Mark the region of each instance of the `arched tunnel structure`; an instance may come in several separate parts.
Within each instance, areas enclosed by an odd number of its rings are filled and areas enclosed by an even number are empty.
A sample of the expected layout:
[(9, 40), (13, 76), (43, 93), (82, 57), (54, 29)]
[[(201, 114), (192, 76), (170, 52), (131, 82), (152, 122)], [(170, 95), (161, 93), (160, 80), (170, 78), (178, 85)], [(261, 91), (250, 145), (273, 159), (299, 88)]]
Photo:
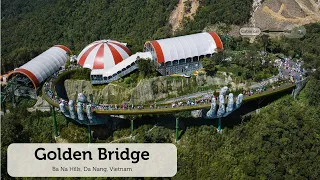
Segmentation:
[(65, 64), (67, 60), (69, 55), (73, 53), (66, 46), (60, 45), (55, 45), (28, 62), (20, 67), (15, 69), (10, 74), (8, 78), (9, 79), (17, 75), (23, 75), (23, 76), (28, 78), (29, 82), (30, 83), (31, 83), (34, 89), (37, 89), (41, 83), (54, 73), (59, 70), (59, 68)]

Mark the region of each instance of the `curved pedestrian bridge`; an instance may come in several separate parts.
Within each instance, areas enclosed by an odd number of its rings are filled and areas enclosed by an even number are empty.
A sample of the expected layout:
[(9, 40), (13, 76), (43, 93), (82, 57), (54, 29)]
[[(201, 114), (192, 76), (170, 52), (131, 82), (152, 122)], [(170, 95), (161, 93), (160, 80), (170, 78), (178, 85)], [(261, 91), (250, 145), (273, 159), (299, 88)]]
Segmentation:
[[(203, 104), (199, 104), (188, 106), (181, 106), (173, 107), (169, 105), (161, 105), (156, 108), (133, 109), (128, 109), (106, 110), (102, 110), (94, 109), (92, 110), (93, 114), (110, 115), (132, 115), (153, 114), (157, 114), (176, 113), (186, 111), (190, 111), (204, 109), (210, 109), (211, 105), (211, 103), (201, 103)], [(281, 86), (274, 90), (271, 88), (261, 93), (252, 95), (251, 96), (245, 95), (244, 94), (243, 103), (263, 98), (286, 91), (293, 89), (297, 85), (289, 83), (285, 83), (287, 84), (282, 84)], [(51, 106), (59, 108), (59, 104), (58, 103), (53, 97), (49, 97), (45, 90), (45, 85), (42, 90), (43, 94), (43, 97)], [(67, 111), (70, 108), (66, 107)], [(224, 103), (227, 104), (227, 102)]]

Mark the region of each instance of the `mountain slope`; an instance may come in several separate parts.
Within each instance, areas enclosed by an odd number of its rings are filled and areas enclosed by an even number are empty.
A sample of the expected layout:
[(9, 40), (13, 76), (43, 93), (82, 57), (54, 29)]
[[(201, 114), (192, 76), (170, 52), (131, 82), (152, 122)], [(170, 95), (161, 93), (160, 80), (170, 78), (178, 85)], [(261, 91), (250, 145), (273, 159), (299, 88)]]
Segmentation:
[(288, 26), (293, 24), (298, 25), (303, 25), (312, 23), (316, 22), (320, 22), (320, 13), (319, 9), (320, 5), (320, 0), (267, 0), (260, 5), (253, 15), (254, 21), (256, 27), (260, 27), (262, 29), (282, 29)]
[(192, 20), (198, 9), (200, 4), (198, 0), (179, 0), (179, 2), (175, 9), (172, 12), (170, 16), (169, 23), (170, 23), (172, 27), (172, 30), (174, 33), (177, 29), (182, 28), (182, 23), (184, 18), (189, 18)]
[[(167, 37), (171, 34), (171, 30), (168, 21), (170, 14), (179, 0), (106, 0), (86, 1), (70, 0), (26, 0), (17, 0), (13, 1), (5, 0), (0, 3), (2, 3), (2, 61), (2, 71), (8, 71), (28, 61), (34, 56), (42, 52), (55, 44), (63, 44), (67, 46), (76, 54), (80, 52), (87, 44), (100, 39), (113, 39), (126, 42), (130, 45), (133, 52), (143, 49), (144, 42), (150, 40)], [(31, 56), (30, 52), (34, 52)]]

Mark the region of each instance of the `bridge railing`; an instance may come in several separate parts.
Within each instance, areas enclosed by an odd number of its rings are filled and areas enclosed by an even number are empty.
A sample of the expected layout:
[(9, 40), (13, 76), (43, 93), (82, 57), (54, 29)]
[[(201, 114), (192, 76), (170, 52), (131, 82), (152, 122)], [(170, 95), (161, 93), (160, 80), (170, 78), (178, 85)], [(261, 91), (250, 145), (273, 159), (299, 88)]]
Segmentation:
[[(204, 101), (204, 103), (196, 104), (192, 106), (178, 106), (172, 107), (171, 104), (158, 104), (157, 107), (159, 108), (149, 108), (146, 106), (144, 106), (148, 108), (140, 109), (133, 109), (129, 108), (125, 109), (124, 108), (110, 109), (106, 110), (104, 107), (102, 111), (101, 108), (93, 109), (92, 111), (97, 113), (104, 114), (113, 114), (111, 113), (118, 114), (129, 114), (136, 113), (136, 111), (138, 111), (143, 114), (143, 113), (147, 113), (151, 111), (160, 112), (175, 112), (184, 111), (191, 110), (189, 111), (206, 108), (210, 108), (210, 101)], [(55, 99), (56, 93), (54, 87), (57, 82), (64, 78), (69, 74), (75, 71), (76, 71), (76, 69), (72, 69), (72, 70), (65, 71), (63, 72), (61, 71), (52, 76), (45, 82), (50, 84), (42, 87), (43, 97), (48, 103), (55, 107), (59, 107), (59, 99)], [(247, 96), (245, 95), (243, 102), (249, 101), (266, 96), (272, 95), (272, 94), (287, 90), (291, 88), (295, 87), (295, 84), (285, 84), (280, 88), (272, 91), (268, 91), (260, 94), (256, 94), (251, 96)], [(50, 91), (50, 87), (52, 92), (52, 94), (50, 98), (48, 92), (48, 87)], [(123, 111), (130, 111), (127, 113), (123, 113)], [(133, 105), (136, 107), (139, 105)], [(85, 108), (84, 111), (85, 113)], [(101, 113), (104, 112), (106, 113)]]

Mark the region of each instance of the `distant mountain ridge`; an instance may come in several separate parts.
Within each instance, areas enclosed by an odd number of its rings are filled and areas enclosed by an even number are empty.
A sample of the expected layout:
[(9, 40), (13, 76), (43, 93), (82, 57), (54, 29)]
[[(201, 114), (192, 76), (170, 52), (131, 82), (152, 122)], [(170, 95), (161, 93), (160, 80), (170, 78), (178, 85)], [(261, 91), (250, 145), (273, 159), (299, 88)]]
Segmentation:
[[(106, 0), (84, 1), (70, 0), (5, 0), (1, 1), (2, 28), (1, 57), (2, 61), (1, 71), (6, 72), (18, 67), (55, 44), (63, 44), (70, 48), (77, 55), (87, 44), (100, 39), (113, 39), (129, 43), (131, 52), (142, 51), (144, 42), (151, 40), (200, 32), (204, 30), (216, 30), (208, 27), (221, 24), (232, 25), (231, 30), (251, 23), (262, 29), (280, 29), (291, 24), (306, 24), (320, 21), (319, 8), (320, 0), (202, 0)], [(236, 29), (235, 34), (240, 32)]]
[[(239, 36), (239, 30), (241, 26), (249, 26), (258, 27), (264, 30), (269, 29), (282, 30), (293, 25), (303, 25), (318, 22), (320, 22), (320, 0), (257, 0), (247, 1), (237, 5), (238, 8), (233, 9), (231, 13), (224, 10), (220, 12), (223, 14), (216, 13), (211, 13), (219, 11), (219, 7), (223, 7), (223, 3), (218, 0), (210, 2), (205, 0), (180, 0), (176, 7), (172, 12), (169, 21), (172, 26), (172, 31), (174, 32), (180, 28), (184, 28), (185, 23), (184, 20), (191, 21), (196, 21), (200, 22), (207, 18), (206, 25), (203, 29), (205, 31), (215, 31), (222, 32), (221, 25), (221, 23), (231, 26), (229, 32), (231, 36)], [(224, 20), (237, 13), (239, 9), (243, 11), (248, 11), (250, 18), (247, 22), (237, 23), (237, 21)], [(225, 14), (231, 14), (226, 18), (221, 18), (218, 23), (215, 16), (218, 14), (221, 16), (225, 16)], [(198, 22), (191, 22), (192, 26), (197, 26)], [(251, 3), (250, 8), (244, 3)], [(246, 13), (235, 16), (235, 18), (242, 16)], [(186, 13), (186, 8), (192, 9)], [(227, 5), (231, 7), (231, 4)]]
[(260, 28), (264, 30), (265, 29), (282, 29), (290, 25), (303, 25), (318, 22), (320, 22), (320, 10), (319, 12), (320, 4), (320, 0), (265, 0), (257, 9), (253, 14), (253, 18), (255, 23), (255, 26)]

